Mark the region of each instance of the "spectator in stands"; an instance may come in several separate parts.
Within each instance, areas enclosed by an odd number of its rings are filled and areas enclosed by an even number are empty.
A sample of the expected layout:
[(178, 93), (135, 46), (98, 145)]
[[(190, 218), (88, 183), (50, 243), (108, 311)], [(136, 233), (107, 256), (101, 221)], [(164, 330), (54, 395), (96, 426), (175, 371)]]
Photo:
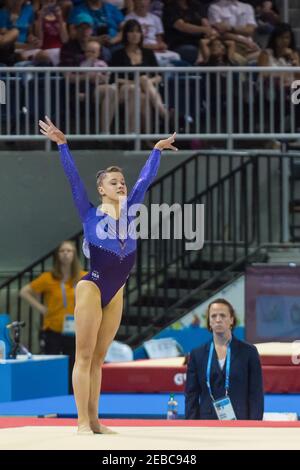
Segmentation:
[[(94, 39), (92, 45), (90, 43), (92, 36), (92, 20), (89, 15), (82, 13), (75, 17), (76, 34), (74, 39), (71, 39), (62, 46), (60, 57), (60, 65), (68, 67), (78, 67), (88, 63), (84, 61), (88, 60), (91, 66), (98, 66), (97, 61), (101, 60), (101, 66), (106, 64), (101, 55), (101, 47), (99, 43), (99, 51), (95, 43), (99, 42)], [(109, 84), (107, 74), (107, 83), (102, 83), (103, 73), (97, 74), (97, 73), (89, 76), (90, 79), (88, 83), (90, 97), (97, 102), (99, 98), (100, 114), (100, 128), (95, 131), (99, 133), (109, 131), (109, 127), (114, 115), (116, 107), (114, 105), (116, 97), (116, 89), (113, 83)], [(71, 93), (75, 92), (76, 81), (78, 81), (79, 85), (79, 99), (84, 101), (86, 90), (86, 73), (65, 72), (64, 76), (70, 81), (71, 87)], [(109, 111), (106, 110), (110, 99)], [(70, 103), (71, 107), (74, 103)]]
[(19, 35), (19, 30), (15, 26), (11, 24), (9, 11), (5, 6), (3, 1), (0, 8), (0, 65), (6, 65), (10, 66), (14, 64), (15, 60), (15, 44)]
[(63, 44), (60, 54), (60, 65), (63, 66), (78, 67), (85, 58), (85, 51), (87, 44), (89, 40), (92, 36), (93, 28), (93, 22), (90, 16), (81, 12), (74, 20), (75, 34), (73, 38)]
[(237, 319), (235, 312), (231, 304), (224, 299), (217, 299), (209, 304), (206, 314), (207, 327), (213, 336), (211, 341), (192, 351), (189, 359), (185, 392), (185, 419), (217, 419), (218, 401), (226, 397), (230, 399), (230, 404), (226, 411), (227, 417), (219, 417), (219, 419), (233, 419), (229, 415), (233, 412), (238, 420), (263, 420), (264, 400), (261, 365), (257, 350), (254, 346), (239, 340), (231, 333), (236, 325)]
[(265, 48), (270, 36), (276, 25), (280, 23), (281, 21), (279, 13), (275, 6), (274, 6), (272, 1), (260, 1), (256, 8), (256, 19), (258, 26), (256, 32), (256, 40), (262, 48)]
[[(87, 41), (86, 46), (84, 50), (85, 58), (80, 64), (81, 67), (106, 67), (108, 66), (106, 62), (100, 59), (101, 51), (101, 46), (99, 42), (92, 38)], [(96, 77), (93, 75), (97, 73), (98, 78), (100, 78), (100, 74), (102, 82), (106, 81), (106, 77), (109, 76), (107, 72), (102, 74), (98, 72), (89, 73), (89, 77)]]
[(38, 11), (36, 25), (36, 30), (37, 36), (41, 42), (41, 50), (35, 57), (35, 62), (39, 64), (49, 63), (55, 66), (59, 65), (61, 46), (68, 41), (68, 34), (66, 24), (63, 18), (62, 9), (58, 5), (56, 0), (44, 0), (42, 8)]
[[(113, 54), (111, 65), (123, 67), (153, 67), (157, 66), (157, 62), (152, 50), (143, 47), (143, 34), (141, 26), (138, 21), (131, 19), (126, 22), (123, 28), (123, 38), (122, 42), (124, 47)], [(159, 114), (162, 119), (168, 118), (168, 112), (163, 104), (161, 96), (156, 85), (161, 81), (161, 77), (157, 74), (145, 74), (140, 77), (139, 86), (142, 122), (143, 127), (145, 127), (145, 123), (150, 120), (149, 116), (145, 113), (150, 112), (149, 103), (154, 109), (158, 109)], [(128, 132), (133, 132), (135, 127), (135, 95), (136, 93), (133, 73), (128, 73), (126, 78), (124, 74), (119, 74), (118, 84), (120, 88), (119, 92), (120, 96), (120, 102), (128, 106)]]
[(202, 15), (202, 4), (194, 0), (177, 0), (171, 1), (169, 0), (165, 3), (163, 15), (163, 21), (165, 29), (167, 41), (170, 48), (180, 54), (181, 58), (189, 64), (193, 65), (196, 61), (199, 54), (199, 40), (204, 37), (210, 38), (217, 35), (217, 32), (209, 24), (207, 19)]
[(241, 63), (243, 58), (238, 54), (236, 53), (235, 46), (235, 42), (229, 40), (223, 41), (219, 38), (215, 38), (211, 39), (200, 39), (200, 53), (197, 61), (197, 65), (216, 66), (229, 66), (236, 65)]
[[(202, 99), (200, 109), (209, 109), (215, 116), (211, 121), (210, 126), (211, 132), (225, 132), (227, 122), (219, 117), (226, 115), (226, 111), (228, 104), (228, 74), (225, 72), (218, 72), (218, 74), (214, 73), (209, 74), (202, 84)], [(200, 39), (200, 50), (199, 57), (197, 61), (197, 65), (201, 65), (214, 67), (239, 65), (243, 63), (243, 58), (235, 51), (235, 41), (225, 41), (218, 37), (211, 39)], [(190, 107), (191, 116), (196, 120), (196, 111), (194, 103), (193, 105), (194, 97)], [(234, 73), (233, 80), (233, 90), (235, 87), (237, 77)], [(219, 114), (218, 119), (215, 115)], [(245, 64), (247, 59), (244, 59)]]
[(209, 6), (208, 13), (208, 18), (209, 22), (221, 35), (223, 39), (236, 41), (236, 51), (242, 56), (246, 57), (248, 61), (257, 59), (260, 51), (259, 47), (253, 40), (254, 35), (257, 25), (253, 7), (249, 4), (241, 2), (237, 0), (217, 0)]
[(6, 7), (0, 10), (0, 23), (5, 24), (8, 29), (17, 28), (19, 32), (15, 45), (15, 62), (19, 65), (33, 65), (33, 62), (18, 62), (21, 61), (26, 61), (35, 56), (36, 53), (40, 51), (41, 42), (34, 33), (34, 27), (35, 7), (34, 3), (27, 0), (16, 0), (13, 2), (6, 2)]
[[(280, 72), (280, 67), (290, 66), (291, 67), (297, 67), (300, 65), (299, 54), (295, 46), (295, 40), (293, 32), (290, 25), (286, 23), (282, 23), (276, 26), (270, 38), (267, 48), (262, 51), (258, 59), (258, 65), (265, 67), (278, 67), (278, 72), (267, 73), (269, 72), (262, 73), (264, 86), (265, 107), (268, 109), (271, 101), (273, 103), (274, 111), (272, 118), (267, 114), (265, 121), (266, 127), (268, 124), (268, 119), (273, 118), (274, 122), (274, 130), (279, 133), (283, 123), (286, 127), (284, 110), (282, 108), (282, 96), (284, 100), (284, 105), (287, 110), (290, 110), (291, 102), (291, 85), (294, 80), (299, 79), (299, 74), (288, 72)], [(300, 125), (299, 120), (299, 106), (294, 107), (296, 115), (297, 127)], [(273, 142), (273, 147), (279, 146), (279, 142)]]
[(110, 47), (120, 43), (122, 37), (121, 30), (124, 19), (122, 12), (115, 6), (103, 0), (85, 0), (71, 11), (68, 21), (70, 25), (70, 30), (71, 36), (74, 32), (74, 24), (76, 24), (76, 16), (83, 13), (91, 17), (93, 29), (93, 35), (99, 39), (100, 43), (108, 47)]
[(268, 1), (262, 0), (256, 9), (257, 15), (258, 31), (261, 33), (265, 33), (269, 34), (273, 31), (275, 26), (280, 23), (280, 16), (278, 12), (274, 6), (272, 1)]
[[(74, 314), (75, 294), (75, 287), (77, 282), (87, 273), (81, 269), (74, 243), (70, 241), (64, 241), (59, 246), (55, 253), (52, 271), (43, 273), (37, 278), (22, 288), (19, 295), (43, 316), (43, 329), (42, 340), (45, 354), (65, 354), (69, 356), (69, 383), (71, 388), (71, 375), (75, 358)], [(44, 296), (43, 303), (39, 299), (40, 294)]]
[[(97, 132), (102, 132), (109, 133), (111, 124), (117, 107), (117, 93), (116, 84), (109, 84), (109, 73), (104, 71), (102, 72), (97, 71), (95, 72), (88, 72), (84, 77), (88, 76), (90, 83), (92, 83), (94, 90), (95, 103), (99, 103), (100, 109), (100, 124), (101, 128)], [(91, 38), (87, 43), (85, 49), (85, 59), (80, 64), (81, 67), (99, 67), (103, 68), (107, 67), (107, 63), (100, 59), (101, 47), (100, 43)], [(85, 93), (82, 93), (84, 99), (86, 99)]]
[(0, 28), (0, 64), (3, 65), (10, 66), (14, 65), (16, 60), (15, 51), (15, 42), (18, 36), (18, 30), (15, 28), (9, 30), (5, 30), (5, 28)]
[(143, 47), (153, 50), (158, 64), (160, 66), (168, 66), (173, 65), (173, 62), (181, 60), (179, 54), (173, 51), (168, 50), (168, 47), (163, 38), (164, 32), (162, 23), (159, 17), (151, 13), (150, 12), (150, 0), (133, 0), (134, 8), (132, 12), (126, 16), (125, 20), (134, 19), (140, 23), (143, 33)]
[(266, 50), (262, 51), (258, 59), (258, 65), (261, 66), (282, 67), (283, 66), (299, 66), (299, 55), (296, 49), (295, 45), (295, 41), (294, 34), (290, 25), (286, 23), (281, 23), (274, 28)]
[(6, 20), (8, 28), (16, 27), (20, 31), (17, 39), (16, 48), (22, 48), (32, 44), (32, 42), (35, 47), (37, 43), (36, 40), (38, 38), (33, 37), (34, 10), (33, 6), (31, 2), (27, 0), (15, 0), (15, 2), (7, 2), (7, 8), (3, 10), (6, 12)]

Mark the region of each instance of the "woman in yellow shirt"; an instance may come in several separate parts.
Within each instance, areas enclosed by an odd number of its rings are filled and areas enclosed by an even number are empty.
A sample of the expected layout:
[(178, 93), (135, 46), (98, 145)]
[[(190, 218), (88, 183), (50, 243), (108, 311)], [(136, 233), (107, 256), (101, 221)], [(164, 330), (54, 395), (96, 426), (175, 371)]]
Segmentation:
[[(20, 292), (20, 296), (43, 315), (43, 337), (45, 354), (65, 354), (69, 356), (69, 389), (72, 390), (72, 386), (71, 375), (75, 358), (74, 312), (75, 304), (75, 287), (77, 283), (86, 273), (82, 270), (74, 243), (70, 241), (65, 241), (60, 244), (55, 253), (52, 271), (43, 273), (30, 283), (24, 286)], [(43, 302), (40, 301), (39, 295), (43, 295)]]

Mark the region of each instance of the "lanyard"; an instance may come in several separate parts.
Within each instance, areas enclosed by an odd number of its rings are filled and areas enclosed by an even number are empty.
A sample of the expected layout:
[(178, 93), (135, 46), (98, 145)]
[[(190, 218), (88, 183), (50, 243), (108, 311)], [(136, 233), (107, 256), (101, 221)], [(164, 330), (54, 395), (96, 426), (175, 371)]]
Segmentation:
[[(61, 282), (61, 288), (63, 303), (64, 308), (66, 309), (67, 307), (67, 298), (65, 284), (64, 282)], [(75, 298), (75, 291), (74, 293), (74, 300)], [(75, 288), (75, 283), (73, 287)]]
[[(215, 401), (213, 396), (212, 393), (210, 381), (210, 375), (212, 362), (212, 358), (214, 349), (214, 344), (212, 340), (210, 347), (209, 355), (208, 359), (206, 375), (206, 381), (209, 392), (210, 395), (213, 401)], [(228, 395), (229, 385), (230, 365), (231, 357), (231, 352), (230, 343), (227, 348), (226, 361), (226, 367), (225, 388), (225, 396), (227, 396)]]

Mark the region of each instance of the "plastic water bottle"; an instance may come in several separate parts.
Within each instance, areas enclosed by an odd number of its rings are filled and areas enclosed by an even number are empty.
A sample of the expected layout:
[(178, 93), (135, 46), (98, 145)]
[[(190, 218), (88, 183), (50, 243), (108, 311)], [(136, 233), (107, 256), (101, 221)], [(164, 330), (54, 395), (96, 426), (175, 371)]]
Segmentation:
[(6, 345), (4, 341), (2, 340), (0, 340), (0, 360), (5, 360), (6, 358)]
[(168, 403), (167, 419), (170, 420), (177, 419), (178, 413), (178, 403), (175, 399), (174, 396), (175, 395), (171, 393), (169, 398)]

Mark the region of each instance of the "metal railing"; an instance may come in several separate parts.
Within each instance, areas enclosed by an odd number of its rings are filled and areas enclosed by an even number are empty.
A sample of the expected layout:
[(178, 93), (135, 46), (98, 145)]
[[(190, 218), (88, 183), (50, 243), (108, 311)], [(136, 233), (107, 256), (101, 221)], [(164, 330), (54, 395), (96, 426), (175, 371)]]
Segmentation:
[(206, 140), (225, 140), (229, 149), (238, 140), (284, 139), (297, 138), (300, 126), (300, 105), (293, 104), (291, 97), (294, 90), (290, 86), (300, 75), (300, 67), (198, 67), (136, 68), (105, 68), (84, 68), (15, 67), (0, 69), (0, 79), (4, 82), (6, 90), (6, 105), (0, 105), (0, 140), (44, 140), (38, 129), (38, 120), (46, 114), (64, 131), (70, 140), (133, 141), (137, 150), (141, 145), (141, 141), (163, 137), (176, 129), (179, 140), (201, 139)]
[(285, 23), (289, 23), (289, 16), (290, 18), (289, 11), (289, 6), (290, 8), (289, 0), (281, 0), (283, 1), (278, 3), (280, 3), (280, 8), (282, 15), (283, 20)]
[[(141, 334), (150, 324), (155, 324), (167, 312), (176, 315), (175, 307), (197, 302), (198, 290), (206, 289), (222, 276), (224, 270), (242, 264), (260, 245), (268, 243), (287, 243), (289, 239), (289, 171), (294, 159), (300, 157), (300, 153), (265, 152), (263, 155), (259, 152), (202, 151), (194, 155), (157, 180), (149, 190), (146, 203), (186, 204), (200, 203), (205, 205), (205, 243), (202, 251), (187, 251), (184, 239), (174, 239), (172, 229), (170, 238), (140, 240), (138, 244), (137, 262), (126, 286), (124, 314), (122, 324), (123, 332), (128, 337)], [(51, 269), (53, 251), (1, 285), (0, 286), (0, 310), (10, 313), (13, 319), (25, 320), (28, 326), (24, 343), (37, 349), (40, 318), (18, 295), (21, 287), (45, 270)], [(82, 239), (82, 232), (73, 237), (80, 249)]]

